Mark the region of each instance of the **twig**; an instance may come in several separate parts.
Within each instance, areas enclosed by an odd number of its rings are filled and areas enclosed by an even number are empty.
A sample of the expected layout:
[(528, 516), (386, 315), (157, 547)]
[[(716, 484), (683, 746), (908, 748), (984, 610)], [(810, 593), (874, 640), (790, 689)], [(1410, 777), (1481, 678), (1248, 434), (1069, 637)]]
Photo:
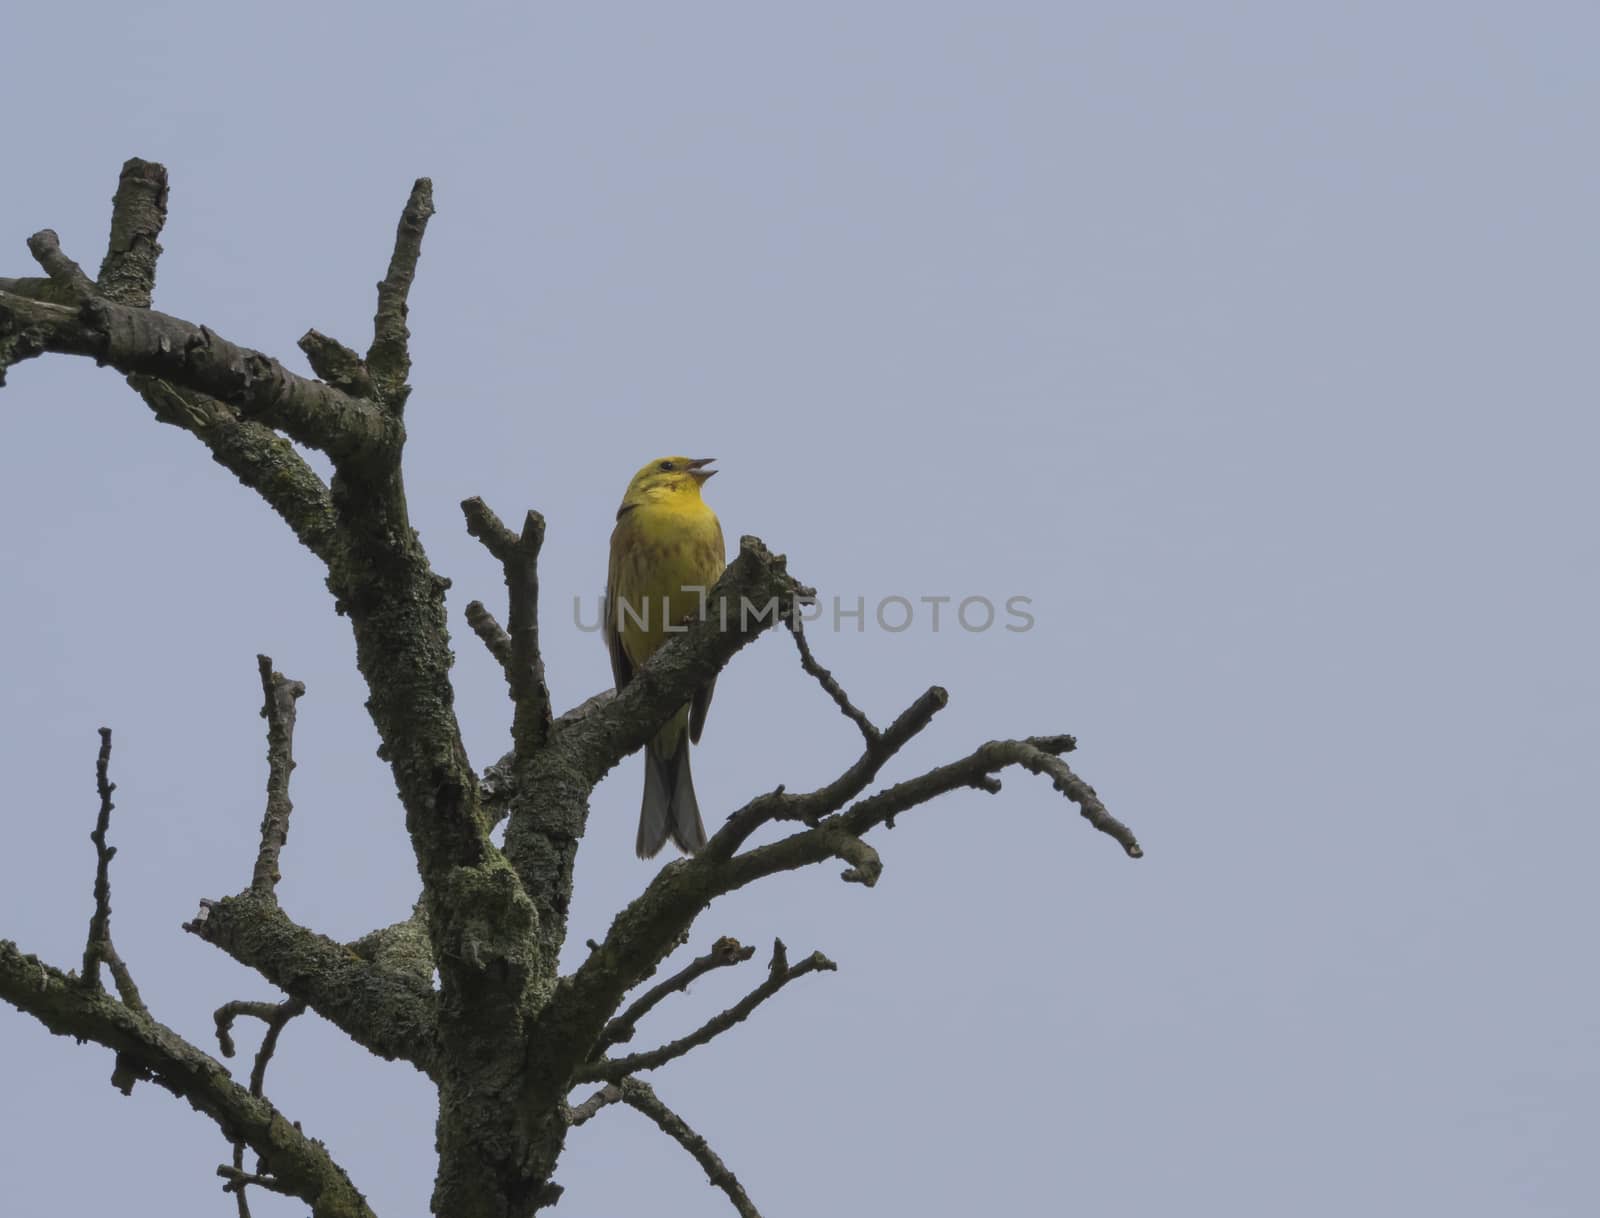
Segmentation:
[(696, 979), (713, 970), (738, 964), (751, 958), (755, 950), (754, 946), (743, 946), (735, 939), (725, 936), (716, 941), (708, 952), (692, 961), (677, 973), (647, 990), (607, 1025), (596, 1044), (594, 1052), (597, 1056), (613, 1045), (631, 1041), (637, 1022), (656, 1005), (672, 993), (685, 991)]
[(261, 825), (259, 850), (252, 877), (251, 890), (275, 898), (275, 887), (280, 878), (279, 857), (287, 838), (292, 805), (289, 794), (290, 776), (296, 764), (293, 759), (293, 735), (296, 718), (296, 701), (306, 693), (305, 683), (289, 679), (273, 670), (270, 656), (258, 655), (258, 667), (265, 700), (261, 715), (268, 723), (268, 774), (265, 809)]
[(386, 275), (378, 286), (378, 300), (374, 323), (374, 338), (366, 358), (367, 368), (396, 411), (403, 407), (406, 392), (405, 383), (411, 367), (407, 330), (408, 295), (412, 285), (428, 220), (435, 213), (431, 178), (418, 178), (414, 184), (398, 224), (393, 251)]
[(845, 716), (855, 723), (862, 735), (869, 753), (880, 747), (882, 734), (865, 713), (854, 705), (832, 673), (817, 662), (804, 635), (803, 626), (798, 614), (790, 614), (785, 620), (799, 652), (803, 670), (816, 679)]
[(738, 1003), (715, 1016), (692, 1033), (653, 1050), (617, 1058), (602, 1058), (579, 1067), (574, 1075), (574, 1082), (605, 1081), (616, 1082), (631, 1074), (656, 1068), (702, 1045), (746, 1019), (753, 1011), (787, 984), (811, 972), (836, 970), (838, 965), (819, 952), (814, 952), (797, 965), (789, 966), (785, 947), (781, 940), (775, 940), (768, 979)]
[(622, 1099), (621, 1089), (617, 1085), (608, 1084), (592, 1093), (588, 1098), (577, 1105), (569, 1107), (566, 1112), (566, 1121), (569, 1126), (576, 1127), (585, 1123), (596, 1115), (604, 1108)]
[[(235, 1199), (237, 1218), (253, 1218), (249, 1205), (245, 1189), (241, 1187), (232, 1191)], [(233, 1168), (241, 1173), (243, 1169), (243, 1151), (239, 1144), (235, 1144)], [(228, 1186), (224, 1184), (224, 1191), (228, 1191)]]
[(317, 376), (323, 381), (357, 397), (370, 398), (374, 392), (372, 380), (364, 362), (357, 353), (336, 340), (311, 328), (297, 342)]
[(647, 1082), (634, 1078), (625, 1078), (616, 1085), (619, 1099), (651, 1119), (661, 1130), (680, 1144), (704, 1169), (710, 1183), (724, 1192), (741, 1218), (761, 1218), (760, 1214), (736, 1177), (710, 1146), (706, 1139), (695, 1131), (660, 1099)]
[(235, 1056), (236, 1046), (231, 1034), (234, 1023), (239, 1016), (250, 1016), (269, 1023), (277, 1012), (281, 1004), (267, 1001), (233, 1000), (218, 1008), (214, 1013), (215, 1030), (222, 1056), (229, 1058)]
[(624, 1078), (618, 1082), (605, 1085), (579, 1104), (568, 1108), (565, 1115), (569, 1127), (577, 1127), (592, 1119), (605, 1108), (618, 1103), (625, 1103), (645, 1115), (690, 1153), (706, 1172), (709, 1182), (726, 1193), (737, 1211), (744, 1218), (760, 1218), (759, 1213), (733, 1173), (713, 1151), (703, 1136), (697, 1133), (680, 1117), (664, 1104), (648, 1084), (636, 1078)]
[(264, 1095), (264, 1077), (266, 1068), (276, 1050), (280, 1035), (287, 1023), (305, 1011), (307, 1005), (305, 999), (291, 998), (279, 1004), (267, 1023), (267, 1028), (253, 1064), (249, 1087), (252, 1095), (260, 1096)]
[(835, 855), (850, 865), (841, 875), (841, 879), (850, 883), (859, 883), (866, 887), (874, 887), (884, 868), (880, 856), (874, 847), (858, 836), (847, 833), (837, 834)]
[(143, 1014), (146, 1008), (130, 973), (113, 944), (110, 923), (111, 917), (109, 867), (117, 852), (116, 847), (107, 845), (106, 837), (114, 804), (111, 797), (116, 788), (108, 778), (112, 743), (112, 729), (103, 727), (99, 731), (101, 741), (96, 764), (96, 776), (100, 805), (96, 825), (90, 836), (97, 853), (96, 873), (93, 888), (94, 904), (84, 952), (81, 983), (89, 988), (100, 987), (99, 964), (104, 963), (110, 970), (121, 1000), (133, 1010)]
[(721, 858), (729, 858), (758, 827), (775, 820), (798, 820), (813, 826), (830, 813), (836, 812), (870, 785), (885, 764), (919, 734), (948, 703), (948, 693), (936, 685), (919, 696), (893, 723), (868, 744), (861, 757), (833, 782), (809, 793), (786, 794), (783, 787), (755, 798), (733, 813), (709, 842), (705, 853)]
[(492, 655), (500, 664), (508, 677), (513, 664), (513, 650), (511, 636), (504, 630), (491, 612), (477, 599), (466, 604), (465, 615), (469, 626), (485, 645)]
[(224, 1057), (231, 1058), (236, 1054), (236, 1046), (231, 1033), (234, 1022), (240, 1016), (250, 1016), (266, 1023), (266, 1031), (256, 1057), (250, 1080), (250, 1094), (262, 1095), (266, 1065), (275, 1051), (282, 1028), (291, 1020), (305, 1011), (307, 1004), (303, 998), (291, 998), (278, 1003), (262, 1001), (236, 1000), (219, 1007), (213, 1014), (219, 1046)]
[(890, 822), (896, 815), (950, 791), (968, 786), (992, 792), (999, 789), (995, 773), (1014, 764), (1051, 777), (1057, 790), (1079, 805), (1081, 813), (1094, 828), (1118, 841), (1130, 858), (1143, 858), (1143, 851), (1132, 831), (1107, 811), (1091, 787), (1078, 778), (1059, 757), (1052, 755), (1046, 748), (1072, 741), (1071, 737), (1056, 736), (989, 742), (961, 760), (940, 767), (862, 799), (838, 815), (837, 823), (858, 837), (876, 825)]
[[(528, 511), (520, 535), (512, 532), (480, 498), (472, 497), (461, 504), (469, 533), (481, 542), (501, 564), (508, 591), (508, 634), (510, 647), (502, 665), (515, 706), (513, 737), (524, 756), (543, 744), (551, 727), (551, 704), (539, 645), (537, 612), (538, 600), (537, 560), (544, 540), (545, 522), (537, 512)], [(469, 622), (498, 658), (503, 654), (497, 627), (485, 635), (494, 618), (476, 601), (476, 615), (469, 606)]]
[(1092, 786), (1076, 775), (1064, 761), (1054, 754), (1060, 750), (1050, 747), (1056, 738), (1036, 738), (1024, 742), (1031, 751), (1024, 751), (1018, 761), (1033, 773), (1051, 776), (1055, 789), (1080, 806), (1080, 813), (1094, 828), (1116, 840), (1131, 858), (1143, 858), (1143, 851), (1131, 829), (1109, 813)]
[(52, 230), (46, 229), (33, 234), (27, 242), (30, 251), (52, 280), (75, 299), (86, 300), (94, 294), (96, 287), (79, 265), (61, 250), (58, 235)]
[[(226, 1004), (214, 1013), (217, 1037), (224, 1056), (231, 1058), (236, 1052), (230, 1029), (238, 1015), (249, 1015), (265, 1021), (266, 1031), (256, 1055), (249, 1082), (249, 1094), (263, 1098), (265, 1070), (275, 1051), (283, 1027), (306, 1009), (306, 1001), (297, 997), (280, 1003), (237, 1001)], [(244, 1190), (249, 1183), (277, 1191), (286, 1191), (269, 1178), (245, 1173), (243, 1167), (245, 1144), (243, 1140), (234, 1140), (232, 1167), (218, 1167), (218, 1173), (231, 1181), (224, 1189), (235, 1194), (240, 1218), (249, 1218), (249, 1209)]]
[(168, 173), (162, 165), (133, 157), (124, 164), (114, 198), (107, 251), (99, 271), (97, 291), (106, 298), (132, 307), (147, 308), (151, 305), (157, 264), (162, 248), (158, 239), (167, 217)]

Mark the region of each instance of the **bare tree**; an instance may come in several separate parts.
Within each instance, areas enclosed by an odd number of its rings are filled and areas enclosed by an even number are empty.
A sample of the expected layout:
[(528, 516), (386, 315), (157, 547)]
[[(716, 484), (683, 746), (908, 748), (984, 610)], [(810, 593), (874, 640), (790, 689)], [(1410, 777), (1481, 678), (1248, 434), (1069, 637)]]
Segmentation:
[[(741, 1215), (758, 1213), (732, 1170), (640, 1076), (709, 1042), (801, 976), (835, 968), (820, 952), (793, 964), (776, 942), (764, 981), (681, 1040), (624, 1053), (645, 1015), (708, 971), (746, 962), (755, 950), (724, 937), (678, 972), (639, 993), (715, 899), (773, 874), (837, 858), (845, 881), (872, 886), (883, 866), (867, 834), (951, 790), (1000, 790), (999, 772), (1015, 766), (1044, 777), (1135, 859), (1140, 845), (1062, 758), (1075, 744), (1068, 734), (988, 741), (959, 759), (868, 794), (880, 771), (947, 703), (945, 690), (930, 687), (886, 727), (876, 726), (811, 654), (796, 609), (812, 595), (758, 539), (748, 536), (709, 597), (706, 618), (667, 644), (626, 687), (553, 716), (539, 648), (537, 564), (545, 523), (535, 511), (514, 531), (477, 498), (462, 504), (467, 528), (504, 567), (508, 625), (475, 600), (465, 618), (505, 671), (514, 748), (480, 774), (468, 759), (453, 708), (445, 590), (409, 521), (402, 474), (409, 369), (407, 301), (433, 204), (431, 182), (417, 180), (402, 214), (365, 356), (313, 330), (299, 342), (317, 379), (150, 306), (168, 194), (165, 168), (136, 158), (125, 164), (114, 199), (109, 248), (93, 280), (42, 230), (27, 242), (45, 276), (0, 280), (0, 368), (47, 353), (85, 356), (119, 371), (158, 421), (186, 430), (271, 507), (325, 567), (335, 611), (349, 618), (383, 757), (390, 764), (423, 889), (411, 917), (343, 945), (289, 919), (274, 895), (291, 813), (289, 790), (296, 702), (306, 689), (259, 657), (270, 762), (265, 811), (250, 880), (236, 895), (205, 901), (186, 929), (283, 990), (282, 1003), (226, 1003), (215, 1014), (221, 1054), (233, 1055), (232, 1026), (243, 1015), (267, 1027), (248, 1085), (155, 1018), (111, 942), (109, 729), (102, 729), (93, 909), (80, 973), (65, 972), (0, 941), (0, 996), (51, 1029), (113, 1050), (115, 1086), (157, 1082), (214, 1120), (235, 1151), (218, 1172), (244, 1214), (250, 1187), (294, 1195), (328, 1218), (371, 1213), (362, 1194), (326, 1148), (264, 1097), (264, 1072), (284, 1023), (310, 1008), (380, 1057), (408, 1062), (437, 1086), (439, 1159), (431, 1207), (442, 1216), (528, 1215), (560, 1197), (553, 1176), (568, 1130), (620, 1102), (646, 1115), (696, 1159)], [(595, 785), (762, 631), (782, 625), (792, 634), (802, 665), (861, 733), (861, 755), (816, 791), (761, 793), (726, 818), (700, 854), (664, 865), (569, 975), (558, 972), (576, 859)], [(335, 472), (324, 482), (295, 446), (326, 453)], [(787, 828), (757, 845), (751, 835), (780, 821)], [(504, 848), (490, 837), (505, 822)]]

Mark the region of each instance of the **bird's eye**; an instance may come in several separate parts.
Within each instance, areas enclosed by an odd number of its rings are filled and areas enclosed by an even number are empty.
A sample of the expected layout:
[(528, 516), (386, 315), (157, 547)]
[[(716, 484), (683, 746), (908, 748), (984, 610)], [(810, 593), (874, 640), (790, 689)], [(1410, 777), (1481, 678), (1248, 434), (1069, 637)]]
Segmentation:
[(660, 471), (671, 471), (674, 467), (672, 461), (662, 461), (659, 466)]

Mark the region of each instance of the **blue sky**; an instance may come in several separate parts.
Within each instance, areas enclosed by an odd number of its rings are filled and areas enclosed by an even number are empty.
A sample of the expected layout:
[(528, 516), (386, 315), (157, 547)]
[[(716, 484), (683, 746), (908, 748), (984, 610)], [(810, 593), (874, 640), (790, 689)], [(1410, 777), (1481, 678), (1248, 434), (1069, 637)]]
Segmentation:
[[(1073, 731), (1078, 769), (1140, 834), (1149, 857), (1132, 864), (1038, 780), (946, 798), (883, 837), (884, 880), (869, 893), (820, 868), (724, 900), (699, 923), (691, 952), (722, 934), (836, 959), (717, 1043), (658, 1073), (657, 1090), (716, 1145), (767, 1214), (1101, 1213), (1583, 1215), (1595, 1209), (1600, 1066), (1592, 953), (1600, 578), (1596, 540), (1597, 11), (1580, 4), (1070, 4), (261, 6), (95, 5), (8, 15), (9, 174), (0, 203), (5, 275), (31, 273), (24, 238), (47, 225), (86, 267), (98, 265), (117, 168), (132, 154), (166, 163), (173, 185), (156, 306), (288, 359), (308, 326), (363, 346), (395, 219), (413, 177), (432, 175), (438, 203), (411, 303), (414, 364), (407, 474), (414, 521), (453, 591), (460, 716), (480, 765), (506, 746), (504, 686), (459, 616), (468, 598), (500, 596), (500, 574), (460, 527), (461, 498), (545, 513), (546, 664), (561, 706), (609, 683), (604, 647), (569, 612), (601, 586), (613, 509), (632, 470), (663, 452), (719, 457), (708, 495), (730, 536), (758, 533), (827, 597), (1030, 596), (1033, 630), (812, 630), (818, 655), (880, 721), (937, 681), (954, 701), (887, 778), (903, 777), (997, 735)], [(116, 936), (157, 1016), (205, 1044), (219, 1003), (269, 988), (178, 928), (199, 902), (246, 884), (265, 773), (254, 654), (306, 681), (282, 900), (296, 919), (347, 938), (406, 912), (416, 874), (351, 656), (315, 566), (269, 513), (104, 370), (58, 358), (15, 368), (1, 402), (0, 554), (12, 673), (0, 711), (7, 850), (0, 854), (0, 933), (64, 966), (78, 958), (89, 905), (95, 728), (116, 729)], [(173, 1214), (218, 1214), (224, 1143), (207, 1122), (151, 1086), (117, 1096), (107, 1053), (58, 1039), (0, 1009), (1, 1169), (16, 1212), (139, 1200)], [(433, 1111), (426, 1083), (305, 1017), (286, 1031), (268, 1091), (344, 1162), (381, 1214), (421, 1213), (430, 1183)], [(853, 732), (773, 636), (724, 673), (694, 770), (708, 821), (760, 790), (827, 779), (856, 755)], [(723, 1205), (681, 1150), (616, 1108), (572, 1136), (560, 1214), (715, 1212)], [(598, 933), (653, 872), (631, 854), (640, 772), (631, 761), (600, 786), (579, 864), (573, 940)], [(710, 976), (639, 1035), (680, 1033), (754, 984), (755, 972)]]

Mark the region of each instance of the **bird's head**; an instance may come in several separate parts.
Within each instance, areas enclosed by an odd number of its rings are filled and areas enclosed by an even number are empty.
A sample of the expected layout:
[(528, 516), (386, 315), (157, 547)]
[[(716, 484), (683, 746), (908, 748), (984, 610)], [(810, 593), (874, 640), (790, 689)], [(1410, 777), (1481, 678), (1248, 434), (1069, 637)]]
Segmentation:
[(683, 495), (699, 498), (701, 485), (718, 471), (707, 468), (714, 458), (692, 459), (678, 456), (656, 459), (642, 467), (631, 480), (623, 501), (623, 507)]

